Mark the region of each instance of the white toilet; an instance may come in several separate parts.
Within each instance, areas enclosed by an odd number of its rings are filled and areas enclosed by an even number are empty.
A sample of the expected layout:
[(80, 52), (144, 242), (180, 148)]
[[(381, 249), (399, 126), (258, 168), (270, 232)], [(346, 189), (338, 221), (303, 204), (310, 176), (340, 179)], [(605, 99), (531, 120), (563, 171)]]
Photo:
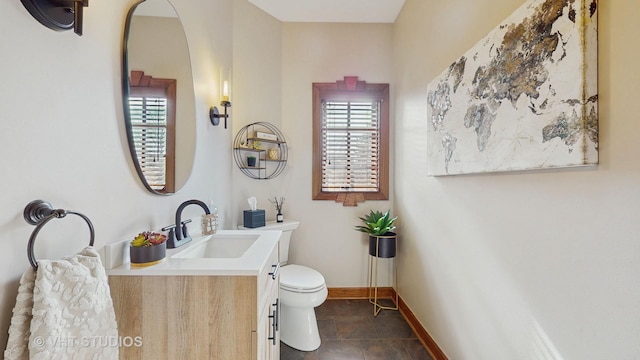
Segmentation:
[(326, 300), (328, 293), (324, 277), (317, 271), (308, 267), (293, 264), (287, 265), (289, 246), (292, 233), (301, 223), (297, 221), (285, 221), (281, 223), (274, 222), (267, 222), (265, 227), (256, 228), (263, 230), (283, 230), (279, 245), (280, 275), (280, 289), (279, 293), (280, 301), (280, 337), (281, 341), (293, 348), (303, 351), (313, 351), (320, 347), (321, 342), (318, 330), (314, 308), (320, 305)]

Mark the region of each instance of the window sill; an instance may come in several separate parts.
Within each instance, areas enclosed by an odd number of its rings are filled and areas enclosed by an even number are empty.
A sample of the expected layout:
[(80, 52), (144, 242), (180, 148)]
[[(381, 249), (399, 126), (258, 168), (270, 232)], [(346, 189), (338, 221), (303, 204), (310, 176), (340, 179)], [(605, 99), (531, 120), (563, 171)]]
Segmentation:
[(345, 206), (357, 206), (361, 202), (368, 200), (388, 200), (388, 195), (381, 192), (320, 192), (313, 195), (313, 200), (332, 200), (338, 203), (342, 203), (344, 207)]

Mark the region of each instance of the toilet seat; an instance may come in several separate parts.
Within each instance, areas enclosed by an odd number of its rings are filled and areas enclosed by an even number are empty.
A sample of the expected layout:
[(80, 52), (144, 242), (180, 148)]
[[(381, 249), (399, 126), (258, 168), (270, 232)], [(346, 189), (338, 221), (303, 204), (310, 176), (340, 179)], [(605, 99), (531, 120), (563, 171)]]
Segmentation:
[(321, 273), (315, 270), (304, 266), (292, 264), (284, 266), (280, 269), (280, 289), (300, 293), (310, 293), (319, 291), (326, 287), (325, 280)]

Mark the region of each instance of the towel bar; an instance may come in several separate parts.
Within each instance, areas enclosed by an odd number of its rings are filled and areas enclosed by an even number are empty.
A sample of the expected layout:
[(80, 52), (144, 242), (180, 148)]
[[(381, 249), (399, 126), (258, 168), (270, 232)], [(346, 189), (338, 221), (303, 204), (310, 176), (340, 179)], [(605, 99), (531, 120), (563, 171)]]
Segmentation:
[(88, 226), (90, 231), (90, 247), (94, 244), (95, 233), (93, 225), (88, 217), (80, 213), (72, 211), (60, 209), (53, 209), (51, 204), (42, 200), (34, 200), (25, 207), (23, 214), (25, 221), (30, 224), (36, 226), (29, 239), (27, 250), (28, 259), (32, 267), (37, 271), (38, 265), (34, 253), (34, 246), (35, 240), (42, 227), (53, 218), (64, 218), (66, 215), (71, 214), (76, 215), (84, 219)]

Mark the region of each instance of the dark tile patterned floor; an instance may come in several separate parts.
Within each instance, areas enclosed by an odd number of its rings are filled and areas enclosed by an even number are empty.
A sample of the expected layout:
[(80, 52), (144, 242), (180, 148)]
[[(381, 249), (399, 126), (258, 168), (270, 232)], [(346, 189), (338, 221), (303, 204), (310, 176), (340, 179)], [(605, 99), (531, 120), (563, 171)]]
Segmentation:
[[(391, 310), (383, 310), (374, 318), (373, 313), (373, 305), (366, 300), (328, 300), (315, 310), (322, 343), (319, 349), (311, 352), (302, 352), (281, 343), (281, 360), (433, 360), (399, 312)], [(393, 302), (384, 303), (384, 299), (382, 304), (392, 306)]]

